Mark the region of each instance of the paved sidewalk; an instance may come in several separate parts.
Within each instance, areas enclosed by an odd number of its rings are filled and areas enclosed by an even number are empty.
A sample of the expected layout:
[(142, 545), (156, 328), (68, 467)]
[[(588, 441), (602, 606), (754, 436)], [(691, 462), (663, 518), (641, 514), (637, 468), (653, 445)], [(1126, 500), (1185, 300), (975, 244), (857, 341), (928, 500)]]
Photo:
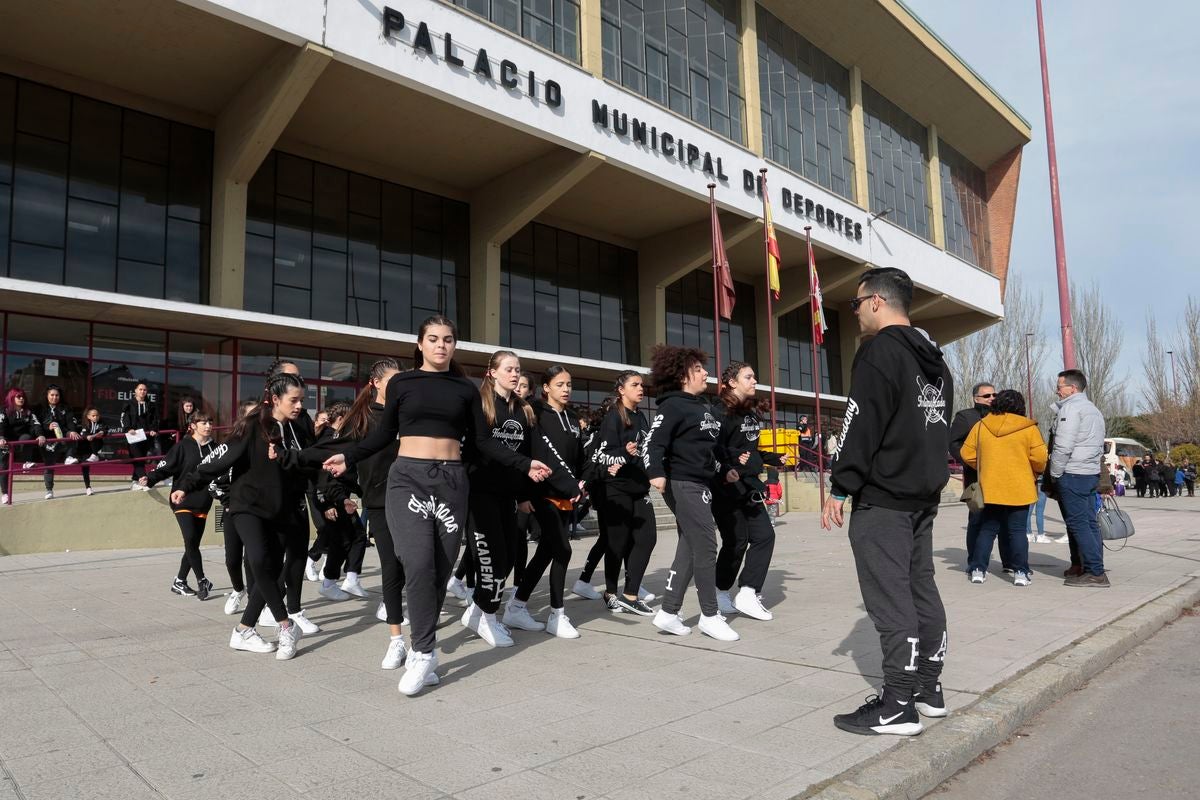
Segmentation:
[[(658, 633), (647, 619), (605, 613), (598, 602), (570, 599), (567, 611), (584, 636), (563, 642), (539, 633), (516, 632), (518, 647), (496, 652), (462, 630), (455, 615), (443, 617), (441, 687), (410, 699), (396, 693), (397, 674), (378, 669), (387, 638), (370, 601), (327, 602), (306, 587), (307, 610), (324, 632), (305, 639), (294, 662), (230, 651), (226, 645), (233, 619), (223, 616), (218, 598), (204, 604), (176, 597), (167, 589), (180, 555), (161, 550), (0, 557), (0, 798), (292, 798), (296, 797), (509, 798), (789, 798), (903, 741), (890, 737), (862, 738), (835, 730), (830, 715), (854, 708), (880, 684), (878, 640), (862, 609), (845, 532), (821, 533), (814, 515), (791, 514), (781, 527), (765, 602), (777, 612), (773, 623), (733, 618), (742, 641), (723, 645), (698, 634), (682, 639)], [(1067, 545), (1033, 545), (1034, 585), (1015, 589), (995, 565), (986, 585), (970, 586), (961, 570), (965, 508), (943, 506), (934, 535), (939, 578), (950, 621), (950, 649), (944, 681), (951, 708), (960, 707), (1035, 661), (1200, 573), (1200, 499), (1126, 500), (1140, 531), (1123, 552), (1107, 554), (1112, 590), (1076, 590), (1061, 586)], [(646, 586), (661, 591), (674, 545), (674, 531), (662, 531)], [(225, 583), (220, 550), (208, 548), (205, 566), (221, 588)], [(379, 585), (372, 549), (365, 583)], [(537, 616), (545, 613), (543, 592), (530, 603)], [(694, 620), (698, 611), (693, 593), (683, 611)], [(575, 543), (577, 566), (592, 539)]]

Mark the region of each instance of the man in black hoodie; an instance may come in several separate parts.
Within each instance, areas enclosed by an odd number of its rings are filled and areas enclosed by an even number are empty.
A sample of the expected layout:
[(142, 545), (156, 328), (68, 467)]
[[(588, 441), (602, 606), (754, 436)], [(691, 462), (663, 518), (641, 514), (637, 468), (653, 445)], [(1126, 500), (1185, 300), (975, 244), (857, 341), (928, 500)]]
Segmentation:
[[(976, 384), (972, 389), (973, 406), (956, 412), (950, 428), (950, 444), (949, 451), (956, 461), (962, 464), (961, 450), (966, 438), (975, 425), (989, 412), (996, 390), (992, 383), (984, 381)], [(978, 537), (983, 512), (969, 512), (966, 535), (966, 556), (974, 552), (975, 541)], [(964, 490), (978, 481), (978, 475), (975, 469), (963, 463), (962, 469), (963, 485)], [(1009, 547), (1007, 537), (999, 537), (999, 547), (1002, 566), (1006, 571), (1010, 570)]]
[(946, 652), (945, 612), (933, 577), (932, 530), (941, 492), (949, 478), (946, 455), (949, 442), (946, 400), (954, 395), (951, 376), (940, 351), (924, 332), (912, 327), (908, 317), (914, 286), (905, 272), (891, 267), (866, 271), (851, 306), (866, 338), (854, 358), (848, 404), (832, 466), (831, 493), (823, 509), (822, 526), (842, 525), (844, 499), (853, 497), (849, 534), (865, 608), (880, 635), (885, 683), (880, 696), (873, 696), (855, 712), (834, 716), (838, 728), (854, 733), (916, 735), (922, 731), (919, 713), (938, 717), (946, 714), (939, 678)]

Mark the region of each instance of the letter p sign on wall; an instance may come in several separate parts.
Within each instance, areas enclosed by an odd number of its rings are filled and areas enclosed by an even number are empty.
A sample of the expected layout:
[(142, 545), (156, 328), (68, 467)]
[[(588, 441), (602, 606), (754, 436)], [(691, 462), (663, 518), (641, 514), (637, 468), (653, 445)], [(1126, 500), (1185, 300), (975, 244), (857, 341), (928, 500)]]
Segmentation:
[(383, 8), (383, 34), (385, 39), (390, 37), (394, 32), (398, 32), (404, 28), (405, 24), (405, 20), (403, 14), (399, 11), (386, 6)]

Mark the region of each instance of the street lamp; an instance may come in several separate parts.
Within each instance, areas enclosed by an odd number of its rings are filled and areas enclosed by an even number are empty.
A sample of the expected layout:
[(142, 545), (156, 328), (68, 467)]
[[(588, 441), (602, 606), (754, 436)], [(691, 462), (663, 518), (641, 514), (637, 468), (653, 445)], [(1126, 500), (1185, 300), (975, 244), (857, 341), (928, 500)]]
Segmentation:
[(1177, 377), (1176, 368), (1175, 355), (1173, 351), (1167, 351), (1171, 361), (1172, 381), (1172, 397), (1173, 401), (1178, 402), (1179, 396)]

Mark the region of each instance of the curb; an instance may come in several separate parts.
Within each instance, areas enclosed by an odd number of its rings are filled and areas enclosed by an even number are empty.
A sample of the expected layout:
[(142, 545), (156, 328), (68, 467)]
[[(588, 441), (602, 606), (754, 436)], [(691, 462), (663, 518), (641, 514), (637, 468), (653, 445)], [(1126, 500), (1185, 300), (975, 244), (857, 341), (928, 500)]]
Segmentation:
[(1018, 729), (1062, 697), (1076, 689), (1180, 615), (1183, 610), (1200, 602), (1200, 579), (1193, 578), (1054, 653), (1047, 656), (1018, 675), (1001, 684), (917, 737), (798, 795), (792, 800), (909, 800), (924, 796), (985, 752), (1008, 740)]

